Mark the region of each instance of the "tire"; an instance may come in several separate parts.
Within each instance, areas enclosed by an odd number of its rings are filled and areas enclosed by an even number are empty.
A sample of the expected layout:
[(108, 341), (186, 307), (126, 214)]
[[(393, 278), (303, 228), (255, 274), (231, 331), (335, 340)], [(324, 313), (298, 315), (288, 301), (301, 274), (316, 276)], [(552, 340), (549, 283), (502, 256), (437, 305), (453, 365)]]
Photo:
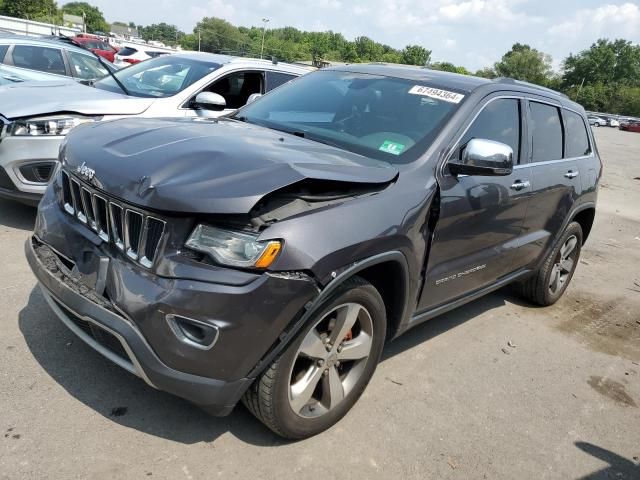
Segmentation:
[[(578, 222), (571, 222), (565, 229), (559, 240), (549, 253), (540, 267), (532, 276), (519, 285), (519, 292), (528, 301), (541, 306), (548, 306), (553, 304), (562, 297), (572, 278), (579, 260), (583, 239), (583, 232)], [(569, 245), (571, 239), (575, 239), (575, 244), (564, 259), (562, 258)], [(564, 261), (568, 259), (572, 262), (570, 264)]]
[[(291, 439), (302, 439), (318, 434), (338, 422), (354, 405), (366, 387), (378, 364), (385, 340), (386, 330), (386, 313), (384, 303), (379, 293), (370, 283), (359, 277), (353, 277), (340, 286), (318, 309), (307, 324), (287, 348), (251, 386), (241, 399), (250, 412), (278, 435)], [(341, 342), (332, 340), (343, 334), (350, 324), (349, 318), (357, 318)], [(368, 356), (351, 361), (345, 357), (362, 355), (366, 350)], [(314, 380), (316, 387), (303, 388), (306, 384), (311, 386)], [(309, 391), (313, 392), (307, 401), (306, 395)]]

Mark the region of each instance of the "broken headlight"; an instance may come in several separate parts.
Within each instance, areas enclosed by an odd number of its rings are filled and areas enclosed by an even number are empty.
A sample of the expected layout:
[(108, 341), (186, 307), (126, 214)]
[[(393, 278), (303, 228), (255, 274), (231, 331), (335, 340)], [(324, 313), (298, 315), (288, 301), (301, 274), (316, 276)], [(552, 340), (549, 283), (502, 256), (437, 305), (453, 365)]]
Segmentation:
[(248, 233), (222, 229), (202, 224), (198, 224), (186, 242), (186, 246), (194, 250), (207, 254), (217, 262), (221, 264), (235, 267), (264, 269), (269, 267), (277, 257), (283, 245), (278, 240), (258, 241), (257, 236)]

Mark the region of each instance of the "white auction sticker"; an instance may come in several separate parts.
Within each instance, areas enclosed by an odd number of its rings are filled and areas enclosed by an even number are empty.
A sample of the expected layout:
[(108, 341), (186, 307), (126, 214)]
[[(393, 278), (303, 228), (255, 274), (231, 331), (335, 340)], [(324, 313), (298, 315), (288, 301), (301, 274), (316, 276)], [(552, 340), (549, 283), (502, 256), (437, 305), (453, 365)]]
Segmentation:
[(421, 95), (436, 99), (439, 99), (448, 102), (457, 104), (466, 96), (461, 94), (449, 91), (424, 86), (416, 85), (409, 90), (409, 94)]

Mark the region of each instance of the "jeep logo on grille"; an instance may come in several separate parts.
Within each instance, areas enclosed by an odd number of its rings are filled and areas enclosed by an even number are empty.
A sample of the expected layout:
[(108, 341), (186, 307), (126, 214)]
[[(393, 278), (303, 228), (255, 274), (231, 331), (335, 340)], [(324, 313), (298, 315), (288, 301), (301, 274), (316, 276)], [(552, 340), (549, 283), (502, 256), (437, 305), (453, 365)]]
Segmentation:
[(88, 180), (92, 180), (95, 175), (95, 170), (90, 168), (91, 167), (86, 166), (86, 162), (83, 162), (82, 164), (76, 167), (76, 173), (84, 177)]

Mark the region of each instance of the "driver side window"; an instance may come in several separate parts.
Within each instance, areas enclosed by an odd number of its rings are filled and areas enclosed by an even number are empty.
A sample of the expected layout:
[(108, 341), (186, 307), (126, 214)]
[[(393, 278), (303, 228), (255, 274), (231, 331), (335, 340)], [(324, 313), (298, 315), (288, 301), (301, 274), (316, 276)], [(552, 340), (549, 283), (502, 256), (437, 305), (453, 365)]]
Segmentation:
[(226, 109), (236, 109), (245, 105), (250, 95), (257, 93), (263, 93), (264, 79), (262, 72), (252, 72), (245, 71), (232, 73), (214, 82), (203, 90), (221, 95), (226, 100)]
[(463, 150), (469, 141), (475, 138), (490, 140), (503, 143), (511, 147), (514, 155), (514, 164), (520, 164), (521, 119), (520, 110), (520, 100), (511, 98), (503, 98), (491, 101), (487, 104), (476, 118), (473, 123), (461, 139), (458, 149), (454, 158), (460, 159)]

